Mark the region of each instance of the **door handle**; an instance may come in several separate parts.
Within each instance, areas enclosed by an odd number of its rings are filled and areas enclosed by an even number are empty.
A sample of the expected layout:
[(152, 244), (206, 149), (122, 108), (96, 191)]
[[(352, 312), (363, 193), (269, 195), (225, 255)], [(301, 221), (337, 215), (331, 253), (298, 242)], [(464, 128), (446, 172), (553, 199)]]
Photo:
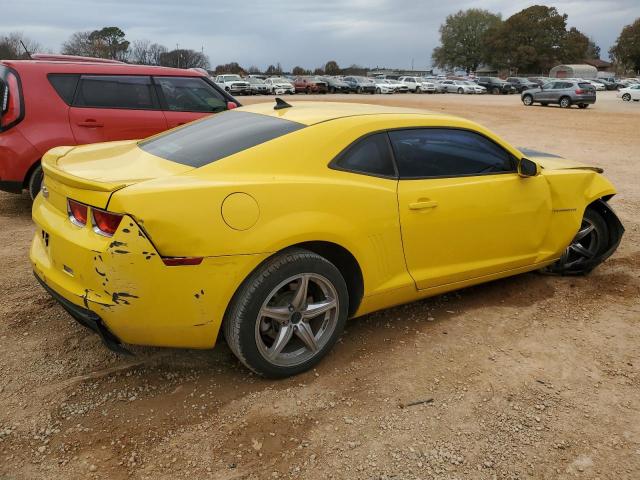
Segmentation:
[(82, 121), (77, 123), (78, 126), (82, 127), (95, 128), (104, 127), (104, 124), (92, 119), (88, 119), (84, 121)]
[(435, 201), (417, 201), (419, 202), (410, 203), (409, 205), (409, 209), (414, 210), (418, 210), (429, 209), (434, 208), (438, 206), (438, 203)]

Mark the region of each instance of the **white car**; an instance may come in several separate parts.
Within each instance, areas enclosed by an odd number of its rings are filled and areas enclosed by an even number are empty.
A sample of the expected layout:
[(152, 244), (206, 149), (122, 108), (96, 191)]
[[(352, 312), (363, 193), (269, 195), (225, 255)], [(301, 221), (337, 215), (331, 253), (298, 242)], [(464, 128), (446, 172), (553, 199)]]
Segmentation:
[(475, 94), (476, 90), (473, 86), (462, 80), (444, 80), (439, 83), (445, 88), (447, 93), (470, 94)]
[(295, 88), (293, 84), (285, 78), (281, 77), (272, 77), (266, 79), (265, 83), (269, 89), (270, 93), (277, 95), (286, 94), (295, 94)]
[(475, 94), (485, 94), (488, 92), (487, 91), (486, 87), (479, 85), (476, 83), (472, 81), (465, 81), (465, 83), (473, 88), (475, 92)]
[(591, 84), (592, 85), (596, 88), (596, 91), (602, 91), (606, 90), (606, 89), (605, 85), (595, 80), (586, 80), (586, 82)]
[(640, 84), (636, 84), (620, 89), (617, 95), (618, 98), (622, 98), (625, 101), (640, 101)]
[(430, 93), (436, 93), (436, 87), (433, 83), (425, 81), (419, 77), (413, 77), (403, 76), (398, 79), (399, 82), (407, 86), (409, 91), (415, 93), (421, 93), (425, 92)]
[(396, 92), (396, 88), (389, 80), (382, 78), (374, 78), (373, 80), (375, 84), (376, 88), (376, 93), (381, 94), (392, 94)]
[(246, 81), (236, 74), (226, 74), (224, 75), (218, 75), (215, 79), (215, 83), (228, 92), (232, 94), (251, 94), (251, 87), (250, 83)]

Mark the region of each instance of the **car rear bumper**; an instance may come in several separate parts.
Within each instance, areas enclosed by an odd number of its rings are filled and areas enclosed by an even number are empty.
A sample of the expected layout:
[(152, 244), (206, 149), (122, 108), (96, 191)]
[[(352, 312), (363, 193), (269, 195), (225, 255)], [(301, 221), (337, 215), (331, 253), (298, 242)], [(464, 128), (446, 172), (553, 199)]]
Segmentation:
[(596, 102), (596, 96), (575, 96), (571, 98), (573, 104), (595, 104)]
[[(20, 131), (20, 125), (1, 133), (0, 134), (0, 190), (15, 192), (20, 192), (26, 176), (31, 167), (40, 159), (40, 154), (33, 146), (23, 135)], [(20, 188), (16, 188), (19, 183)]]
[(131, 217), (125, 215), (114, 237), (103, 237), (93, 232), (91, 226), (79, 227), (69, 222), (68, 215), (40, 195), (34, 200), (33, 215), (36, 228), (30, 251), (30, 258), (35, 274), (52, 294), (72, 316), (99, 333), (110, 332), (116, 345), (119, 341), (131, 344), (195, 348), (211, 348), (215, 343), (228, 303), (242, 281), (268, 254), (204, 258), (200, 265), (182, 266), (166, 266), (145, 233)]

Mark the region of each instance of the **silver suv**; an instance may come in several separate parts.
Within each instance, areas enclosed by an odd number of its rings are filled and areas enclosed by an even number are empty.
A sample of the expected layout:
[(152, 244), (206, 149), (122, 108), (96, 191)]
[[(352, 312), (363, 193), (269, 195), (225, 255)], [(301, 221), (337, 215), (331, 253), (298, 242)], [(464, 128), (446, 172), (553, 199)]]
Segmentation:
[(545, 84), (541, 87), (529, 89), (522, 92), (521, 99), (524, 105), (530, 106), (535, 103), (539, 103), (544, 106), (552, 103), (558, 104), (563, 108), (568, 108), (575, 104), (580, 108), (583, 109), (596, 102), (596, 91), (594, 86), (586, 82), (570, 80), (554, 80)]

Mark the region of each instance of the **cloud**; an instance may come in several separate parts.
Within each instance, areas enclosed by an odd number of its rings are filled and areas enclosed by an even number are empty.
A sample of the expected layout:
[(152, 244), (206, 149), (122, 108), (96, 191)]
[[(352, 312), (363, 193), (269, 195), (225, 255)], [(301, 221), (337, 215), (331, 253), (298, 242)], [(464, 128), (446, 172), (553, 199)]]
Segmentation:
[[(177, 43), (183, 48), (202, 49), (208, 54), (213, 65), (237, 61), (242, 65), (263, 67), (280, 61), (286, 69), (298, 65), (316, 67), (332, 59), (343, 65), (357, 64), (371, 66), (408, 67), (413, 63), (417, 69), (430, 66), (431, 52), (438, 43), (438, 28), (448, 14), (478, 5), (476, 1), (408, 0), (352, 0), (348, 2), (336, 0), (309, 1), (305, 0), (245, 0), (241, 2), (204, 2), (196, 0), (21, 0), (5, 3), (0, 21), (0, 32), (20, 31), (55, 52), (74, 31), (98, 29), (104, 26), (119, 26), (125, 31), (129, 40), (146, 39), (174, 48)], [(568, 25), (576, 27), (594, 39), (605, 55), (623, 27), (640, 16), (640, 3), (636, 0), (561, 0), (545, 3), (568, 15)], [(507, 17), (532, 4), (528, 1), (484, 0), (482, 7)]]

